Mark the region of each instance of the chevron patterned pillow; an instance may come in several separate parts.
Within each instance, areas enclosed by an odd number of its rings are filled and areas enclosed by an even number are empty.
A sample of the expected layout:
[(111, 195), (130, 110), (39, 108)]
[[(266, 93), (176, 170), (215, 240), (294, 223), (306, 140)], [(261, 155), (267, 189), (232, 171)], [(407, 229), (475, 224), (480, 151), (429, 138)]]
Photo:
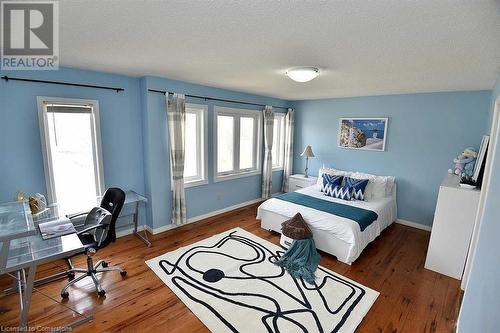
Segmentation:
[(324, 192), (325, 192), (325, 195), (344, 200), (349, 201), (351, 200), (352, 188), (349, 186), (341, 186), (337, 185), (335, 186), (327, 185), (327, 187)]
[(353, 200), (364, 200), (364, 192), (369, 181), (368, 179), (358, 179), (349, 177), (345, 177), (345, 185), (350, 187), (352, 190), (351, 196)]
[(323, 174), (322, 176), (323, 180), (321, 186), (321, 191), (326, 193), (326, 189), (329, 188), (333, 189), (333, 187), (337, 186), (341, 186), (343, 181), (344, 176), (333, 175), (327, 174)]

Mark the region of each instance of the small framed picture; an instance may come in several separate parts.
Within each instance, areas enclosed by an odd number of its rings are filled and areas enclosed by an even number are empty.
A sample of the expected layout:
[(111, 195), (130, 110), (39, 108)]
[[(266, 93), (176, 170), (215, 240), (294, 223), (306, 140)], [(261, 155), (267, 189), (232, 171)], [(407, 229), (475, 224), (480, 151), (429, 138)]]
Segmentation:
[(386, 142), (388, 118), (340, 118), (338, 145), (342, 148), (379, 151), (384, 151)]

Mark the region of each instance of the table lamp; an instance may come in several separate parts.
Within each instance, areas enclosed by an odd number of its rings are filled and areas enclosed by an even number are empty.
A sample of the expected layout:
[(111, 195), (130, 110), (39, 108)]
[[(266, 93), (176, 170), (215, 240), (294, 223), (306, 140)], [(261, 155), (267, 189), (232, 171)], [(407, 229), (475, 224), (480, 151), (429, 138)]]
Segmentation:
[(310, 145), (307, 145), (304, 150), (302, 154), (301, 153), (301, 157), (306, 157), (305, 178), (308, 178), (308, 159), (315, 156)]

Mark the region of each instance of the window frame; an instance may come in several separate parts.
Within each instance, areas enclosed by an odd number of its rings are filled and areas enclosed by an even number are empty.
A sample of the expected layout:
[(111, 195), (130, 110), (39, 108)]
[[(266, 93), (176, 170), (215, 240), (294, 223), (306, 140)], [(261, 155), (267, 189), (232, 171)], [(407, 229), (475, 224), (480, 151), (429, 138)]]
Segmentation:
[[(54, 175), (54, 171), (52, 165), (52, 157), (50, 147), (50, 139), (48, 119), (47, 106), (53, 104), (70, 105), (87, 106), (92, 108), (91, 117), (93, 121), (91, 127), (91, 132), (93, 136), (92, 145), (92, 151), (96, 162), (94, 166), (94, 174), (96, 175), (95, 184), (97, 189), (96, 198), (103, 195), (105, 191), (104, 170), (103, 165), (99, 107), (99, 102), (95, 100), (55, 97), (37, 96), (38, 114), (42, 153), (44, 165), (44, 171), (47, 190), (47, 199), (49, 204), (57, 203)], [(71, 213), (81, 213), (79, 212), (68, 212)]]
[[(262, 140), (262, 113), (257, 110), (235, 108), (218, 106), (214, 106), (213, 132), (214, 152), (213, 156), (214, 160), (213, 164), (214, 168), (213, 172), (214, 182), (218, 182), (261, 174), (262, 156), (261, 158)], [(234, 117), (234, 130), (233, 132), (234, 148), (233, 164), (234, 170), (220, 173), (218, 171), (218, 140), (217, 136), (218, 128), (218, 115), (225, 116), (230, 116)], [(253, 117), (255, 122), (254, 131), (254, 156), (255, 166), (251, 168), (239, 169), (240, 159), (240, 117)]]
[[(276, 136), (276, 133), (273, 133), (273, 138), (276, 137), (278, 141), (277, 142), (277, 146), (279, 150), (278, 153), (278, 160), (279, 160), (277, 164), (274, 164), (274, 161), (272, 161), (272, 170), (275, 171), (279, 171), (284, 169), (284, 150), (285, 132), (285, 128), (284, 123), (286, 114), (284, 113), (274, 113), (274, 115), (275, 119), (273, 120), (279, 119), (279, 123), (280, 122), (278, 127), (279, 131), (279, 136)], [(275, 147), (273, 143), (273, 145), (273, 150)]]
[[(209, 183), (208, 176), (208, 105), (204, 104), (190, 103), (186, 103), (186, 113), (193, 113), (197, 114), (197, 142), (198, 150), (201, 154), (201, 159), (199, 155), (197, 168), (198, 172), (202, 176), (188, 177), (192, 179), (187, 180), (184, 177), (184, 187), (186, 188), (198, 186), (205, 185)], [(195, 112), (189, 111), (187, 109), (192, 109), (196, 110)]]

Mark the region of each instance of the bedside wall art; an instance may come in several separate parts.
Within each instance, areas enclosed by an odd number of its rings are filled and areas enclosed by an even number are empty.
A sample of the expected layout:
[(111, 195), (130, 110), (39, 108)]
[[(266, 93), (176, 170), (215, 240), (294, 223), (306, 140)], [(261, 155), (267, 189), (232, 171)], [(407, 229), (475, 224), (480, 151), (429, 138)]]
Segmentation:
[(385, 151), (387, 132), (388, 118), (340, 118), (338, 145), (342, 148), (364, 150)]

